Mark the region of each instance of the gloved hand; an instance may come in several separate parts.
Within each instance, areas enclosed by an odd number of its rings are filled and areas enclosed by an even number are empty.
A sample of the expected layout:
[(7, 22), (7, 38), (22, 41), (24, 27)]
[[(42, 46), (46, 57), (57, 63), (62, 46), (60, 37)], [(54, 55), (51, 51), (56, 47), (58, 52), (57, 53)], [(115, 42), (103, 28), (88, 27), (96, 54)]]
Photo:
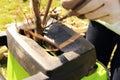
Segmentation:
[[(79, 5), (76, 9), (72, 10), (78, 14), (76, 15), (77, 17), (79, 13), (79, 16), (84, 15), (84, 19), (85, 18), (93, 20), (101, 20), (106, 22), (110, 24), (113, 24), (119, 21), (120, 23), (120, 0), (84, 0), (86, 1), (90, 1), (86, 4), (82, 3), (85, 5), (80, 4), (82, 5)], [(74, 5), (78, 5), (76, 4), (79, 3), (80, 0), (61, 0), (63, 7), (68, 10), (73, 8)]]

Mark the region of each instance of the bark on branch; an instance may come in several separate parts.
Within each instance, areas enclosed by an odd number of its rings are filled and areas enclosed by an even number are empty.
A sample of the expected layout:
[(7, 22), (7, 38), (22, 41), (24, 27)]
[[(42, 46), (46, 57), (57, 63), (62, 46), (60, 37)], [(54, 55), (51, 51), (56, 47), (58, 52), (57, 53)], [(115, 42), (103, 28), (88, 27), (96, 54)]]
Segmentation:
[(36, 29), (35, 30), (37, 34), (42, 34), (43, 33), (43, 29), (41, 25), (40, 12), (40, 1), (38, 0), (31, 0), (32, 7), (33, 13), (35, 19), (35, 23)]

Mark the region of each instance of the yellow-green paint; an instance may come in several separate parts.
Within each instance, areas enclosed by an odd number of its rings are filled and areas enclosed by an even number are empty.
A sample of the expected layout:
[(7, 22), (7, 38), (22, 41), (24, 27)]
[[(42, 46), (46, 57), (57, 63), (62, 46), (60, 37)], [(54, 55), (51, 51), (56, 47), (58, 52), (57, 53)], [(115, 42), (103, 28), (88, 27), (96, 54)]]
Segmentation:
[(7, 69), (7, 80), (21, 80), (25, 78), (29, 77), (29, 75), (24, 69), (18, 62), (9, 50), (8, 54), (8, 58)]
[(86, 76), (81, 79), (82, 80), (108, 80), (109, 76), (108, 78), (108, 72), (106, 68), (102, 65), (101, 66), (100, 62), (96, 62), (96, 63), (98, 67), (96, 71), (97, 72), (95, 72), (89, 76)]

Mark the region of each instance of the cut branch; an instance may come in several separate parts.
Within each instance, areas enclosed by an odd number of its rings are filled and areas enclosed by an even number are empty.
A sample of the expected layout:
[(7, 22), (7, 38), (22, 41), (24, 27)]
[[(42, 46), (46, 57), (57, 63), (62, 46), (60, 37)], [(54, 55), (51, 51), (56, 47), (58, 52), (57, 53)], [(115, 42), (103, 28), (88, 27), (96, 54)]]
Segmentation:
[(35, 20), (35, 25), (36, 27), (35, 32), (38, 34), (42, 34), (43, 33), (43, 29), (41, 25), (40, 12), (40, 1), (38, 0), (31, 0), (32, 7), (33, 13)]
[(43, 25), (44, 27), (46, 23), (46, 19), (48, 15), (50, 7), (51, 7), (52, 1), (53, 0), (49, 0), (48, 4), (47, 5), (47, 6), (43, 20)]

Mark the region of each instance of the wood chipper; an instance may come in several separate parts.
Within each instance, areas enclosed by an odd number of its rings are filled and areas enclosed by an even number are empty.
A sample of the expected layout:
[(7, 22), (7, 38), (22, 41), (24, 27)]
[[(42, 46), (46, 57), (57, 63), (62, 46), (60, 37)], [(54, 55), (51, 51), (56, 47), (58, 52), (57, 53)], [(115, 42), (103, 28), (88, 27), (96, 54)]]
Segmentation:
[(57, 51), (53, 48), (55, 50), (51, 51), (48, 50), (50, 46), (48, 48), (49, 43), (44, 42), (40, 43), (43, 45), (40, 45), (37, 43), (32, 39), (25, 36), (20, 33), (19, 33), (18, 29), (14, 26), (9, 27), (7, 31), (8, 47), (9, 48), (7, 72), (8, 72), (8, 80), (22, 80), (20, 79), (29, 80), (81, 80), (79, 79), (84, 80), (108, 80), (108, 72), (106, 68), (100, 62), (96, 60), (96, 54), (94, 46), (89, 42), (82, 36), (77, 37), (74, 41), (75, 36), (72, 40), (71, 38), (77, 33), (72, 30), (64, 25), (60, 23), (52, 23), (45, 31), (44, 37), (49, 40), (54, 42), (57, 46), (61, 46), (66, 43), (66, 46), (64, 46), (58, 50)]
[[(43, 23), (42, 25), (46, 27), (41, 29), (40, 30), (41, 25), (40, 21), (41, 21), (39, 17), (38, 18), (39, 12), (38, 5), (35, 5), (34, 2), (36, 0), (30, 0), (33, 1), (33, 10), (37, 10), (37, 12), (34, 12), (35, 16), (35, 24), (36, 25), (32, 24), (32, 21), (28, 21), (24, 23), (20, 24), (16, 23), (9, 26), (7, 30), (7, 43), (9, 51), (8, 54), (7, 74), (7, 80), (108, 80), (109, 78), (108, 72), (105, 66), (96, 59), (96, 54), (95, 47), (88, 41), (82, 36), (58, 21), (52, 21), (52, 23), (48, 24), (47, 25), (46, 19), (49, 8), (46, 9), (46, 13), (43, 19)], [(66, 17), (65, 15), (65, 17), (64, 17), (58, 20), (61, 20)], [(38, 30), (43, 31), (42, 34)], [(51, 2), (50, 1), (48, 5), (49, 7)], [(38, 33), (36, 35), (35, 31), (36, 32)], [(37, 8), (34, 7), (37, 6)]]

